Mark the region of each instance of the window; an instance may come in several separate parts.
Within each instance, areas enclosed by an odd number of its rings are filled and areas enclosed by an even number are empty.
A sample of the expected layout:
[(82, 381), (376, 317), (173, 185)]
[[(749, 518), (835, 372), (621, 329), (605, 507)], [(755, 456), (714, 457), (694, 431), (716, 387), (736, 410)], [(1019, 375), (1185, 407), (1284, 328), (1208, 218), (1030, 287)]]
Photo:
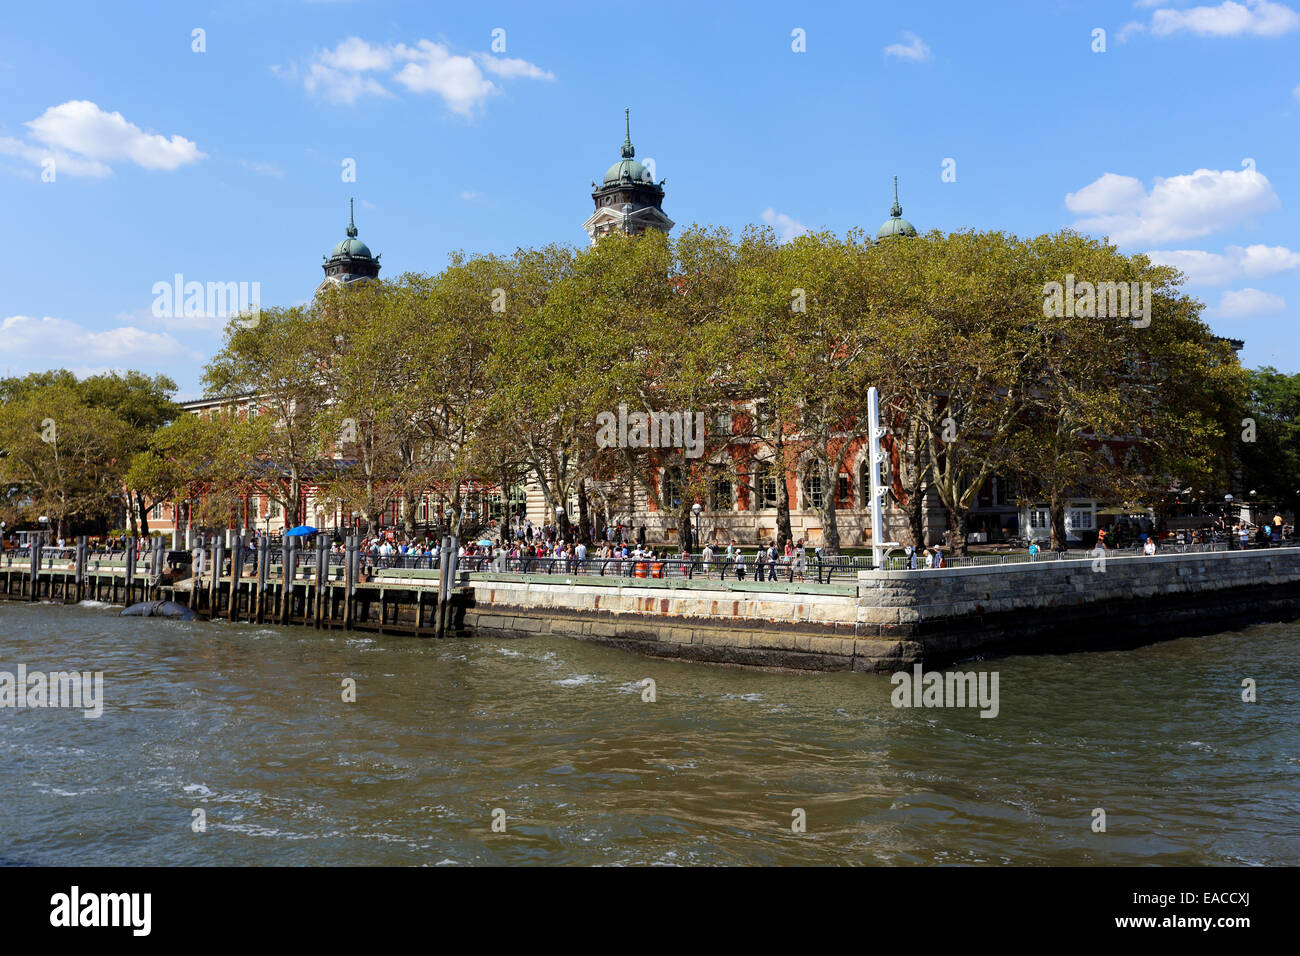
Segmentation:
[(1017, 497), (1017, 480), (1012, 477), (995, 476), (992, 480), (993, 484), (993, 505), (998, 506), (1007, 506), (1014, 505)]
[(838, 477), (836, 495), (836, 502), (837, 508), (852, 508), (853, 497), (852, 480), (847, 472), (841, 472)]
[(1088, 530), (1093, 528), (1093, 513), (1089, 510), (1074, 509), (1069, 512), (1069, 519), (1070, 527), (1075, 530)]
[(509, 489), (509, 509), (511, 515), (521, 515), (525, 513), (527, 501), (526, 489), (523, 484), (516, 484)]
[(151, 517), (156, 520), (163, 518), (163, 506), (161, 503), (157, 503), (153, 506)]
[(662, 484), (662, 498), (666, 508), (679, 508), (682, 500), (682, 488), (681, 475), (678, 468), (674, 467), (665, 469)]
[(811, 469), (807, 475), (805, 483), (805, 493), (808, 506), (815, 509), (821, 509), (824, 505), (824, 496), (821, 477), (817, 471)]
[(770, 463), (760, 467), (756, 474), (756, 508), (761, 509), (775, 509), (778, 504), (778, 477), (775, 469)]
[(277, 501), (268, 498), (268, 518), (274, 518), (279, 516), (280, 512), (280, 507)]
[(733, 484), (729, 476), (720, 476), (714, 478), (712, 493), (712, 509), (716, 511), (725, 511), (732, 510), (735, 504)]
[(1030, 528), (1034, 530), (1046, 530), (1049, 526), (1049, 511), (1046, 509), (1030, 509), (1029, 514), (1029, 520)]
[(714, 423), (716, 433), (723, 436), (729, 436), (732, 432), (732, 415), (728, 412), (723, 412), (716, 415)]

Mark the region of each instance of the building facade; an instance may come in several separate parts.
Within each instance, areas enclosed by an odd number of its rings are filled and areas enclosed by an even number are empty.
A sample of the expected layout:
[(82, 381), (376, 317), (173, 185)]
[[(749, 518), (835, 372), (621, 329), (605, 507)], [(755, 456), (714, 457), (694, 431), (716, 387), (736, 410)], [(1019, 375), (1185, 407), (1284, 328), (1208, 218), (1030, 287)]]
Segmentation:
[[(706, 463), (714, 475), (697, 520), (701, 542), (750, 545), (776, 541), (782, 485), (788, 502), (792, 535), (814, 547), (823, 543), (822, 510), (832, 496), (841, 547), (868, 547), (872, 543), (866, 437), (858, 433), (840, 437), (838, 478), (833, 488), (825, 488), (808, 452), (800, 453), (798, 436), (790, 436), (787, 466), (778, 466), (761, 444), (723, 437)], [(665, 180), (654, 181), (653, 169), (638, 160), (630, 136), (630, 114), (625, 110), (625, 137), (618, 157), (591, 192), (595, 210), (582, 225), (592, 244), (611, 234), (635, 235), (653, 229), (668, 233), (674, 224), (663, 211)], [(685, 530), (678, 527), (681, 481), (669, 470), (651, 468), (642, 481), (617, 486), (597, 480), (588, 483), (588, 511), (604, 523), (620, 523), (656, 543), (679, 544)], [(968, 532), (973, 544), (1029, 537), (1045, 540), (1051, 532), (1047, 507), (1019, 500), (1014, 478), (995, 475), (977, 497), (970, 512)], [(556, 505), (548, 503), (539, 485), (530, 481), (508, 489), (472, 481), (460, 490), (475, 520), (525, 517), (538, 527), (557, 520)], [(317, 289), (378, 278), (381, 258), (359, 239), (351, 202), (346, 236), (322, 259), (325, 276)], [(881, 538), (887, 542), (911, 542), (901, 470), (907, 451), (887, 430), (884, 443), (888, 458), (883, 483), (888, 487)], [(341, 531), (359, 526), (359, 517), (317, 497), (311, 484), (305, 485), (298, 512), (304, 522), (325, 531)], [(275, 534), (287, 530), (284, 510), (266, 495), (251, 495), (232, 518), (245, 528)], [(1083, 497), (1070, 502), (1066, 516), (1067, 534), (1076, 540), (1096, 530), (1103, 514), (1101, 501)], [(879, 242), (907, 241), (919, 233), (903, 215), (895, 176), (892, 206), (874, 238)], [(264, 413), (254, 395), (233, 401), (208, 399), (185, 404), (186, 413), (201, 415)], [(156, 504), (148, 518), (150, 529), (173, 533), (188, 525), (187, 505)], [(947, 525), (946, 512), (932, 492), (922, 504), (925, 545), (942, 541)], [(412, 519), (417, 530), (436, 530), (447, 503), (433, 494), (418, 497)], [(408, 520), (396, 503), (380, 520), (381, 527), (401, 528)], [(709, 424), (710, 435), (732, 435), (731, 414)], [(575, 521), (580, 503), (575, 499), (560, 507)], [(653, 484), (663, 508), (643, 485)], [(752, 414), (753, 409), (737, 407), (736, 414)]]

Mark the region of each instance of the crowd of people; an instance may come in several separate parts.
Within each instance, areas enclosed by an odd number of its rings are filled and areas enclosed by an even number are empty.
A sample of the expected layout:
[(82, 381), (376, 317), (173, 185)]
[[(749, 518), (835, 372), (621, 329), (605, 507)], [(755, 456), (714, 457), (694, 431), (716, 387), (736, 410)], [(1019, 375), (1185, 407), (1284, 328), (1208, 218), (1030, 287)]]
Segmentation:
[[(747, 549), (734, 545), (723, 547), (706, 544), (699, 554), (625, 540), (623, 533), (596, 545), (562, 538), (553, 527), (545, 526), (535, 532), (506, 537), (504, 541), (484, 539), (459, 543), (457, 553), (460, 568), (475, 571), (514, 571), (523, 573), (604, 574), (634, 577), (701, 576), (707, 578), (765, 581), (805, 581), (809, 570), (808, 553), (802, 538), (779, 549), (773, 544)], [(385, 535), (360, 539), (359, 548), (365, 567), (373, 568), (396, 565), (437, 567), (441, 559), (441, 542), (432, 540), (403, 540)], [(341, 541), (332, 543), (331, 554), (342, 555), (346, 549)]]

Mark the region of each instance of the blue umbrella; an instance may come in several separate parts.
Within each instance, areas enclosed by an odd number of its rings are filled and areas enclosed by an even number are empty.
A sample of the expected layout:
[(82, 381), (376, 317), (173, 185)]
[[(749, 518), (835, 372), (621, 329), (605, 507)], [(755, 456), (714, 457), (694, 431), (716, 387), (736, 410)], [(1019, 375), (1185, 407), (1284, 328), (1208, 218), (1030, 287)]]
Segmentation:
[(317, 533), (317, 529), (313, 527), (305, 525), (300, 525), (284, 533), (287, 536), (305, 536)]

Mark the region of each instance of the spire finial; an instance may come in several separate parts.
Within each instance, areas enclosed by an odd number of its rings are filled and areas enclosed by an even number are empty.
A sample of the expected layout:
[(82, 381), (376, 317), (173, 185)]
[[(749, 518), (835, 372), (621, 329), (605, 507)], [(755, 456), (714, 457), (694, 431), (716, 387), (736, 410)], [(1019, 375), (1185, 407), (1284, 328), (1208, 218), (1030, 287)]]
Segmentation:
[(635, 151), (630, 139), (630, 108), (625, 108), (625, 139), (621, 150), (621, 154), (624, 159), (630, 159), (634, 157)]
[(354, 199), (350, 196), (349, 203), (349, 224), (346, 233), (349, 238), (356, 238), (358, 234), (358, 230), (355, 226), (354, 219)]
[(891, 218), (900, 218), (902, 215), (902, 210), (898, 198), (898, 178), (896, 174), (893, 178), (894, 184), (894, 200), (890, 212)]

